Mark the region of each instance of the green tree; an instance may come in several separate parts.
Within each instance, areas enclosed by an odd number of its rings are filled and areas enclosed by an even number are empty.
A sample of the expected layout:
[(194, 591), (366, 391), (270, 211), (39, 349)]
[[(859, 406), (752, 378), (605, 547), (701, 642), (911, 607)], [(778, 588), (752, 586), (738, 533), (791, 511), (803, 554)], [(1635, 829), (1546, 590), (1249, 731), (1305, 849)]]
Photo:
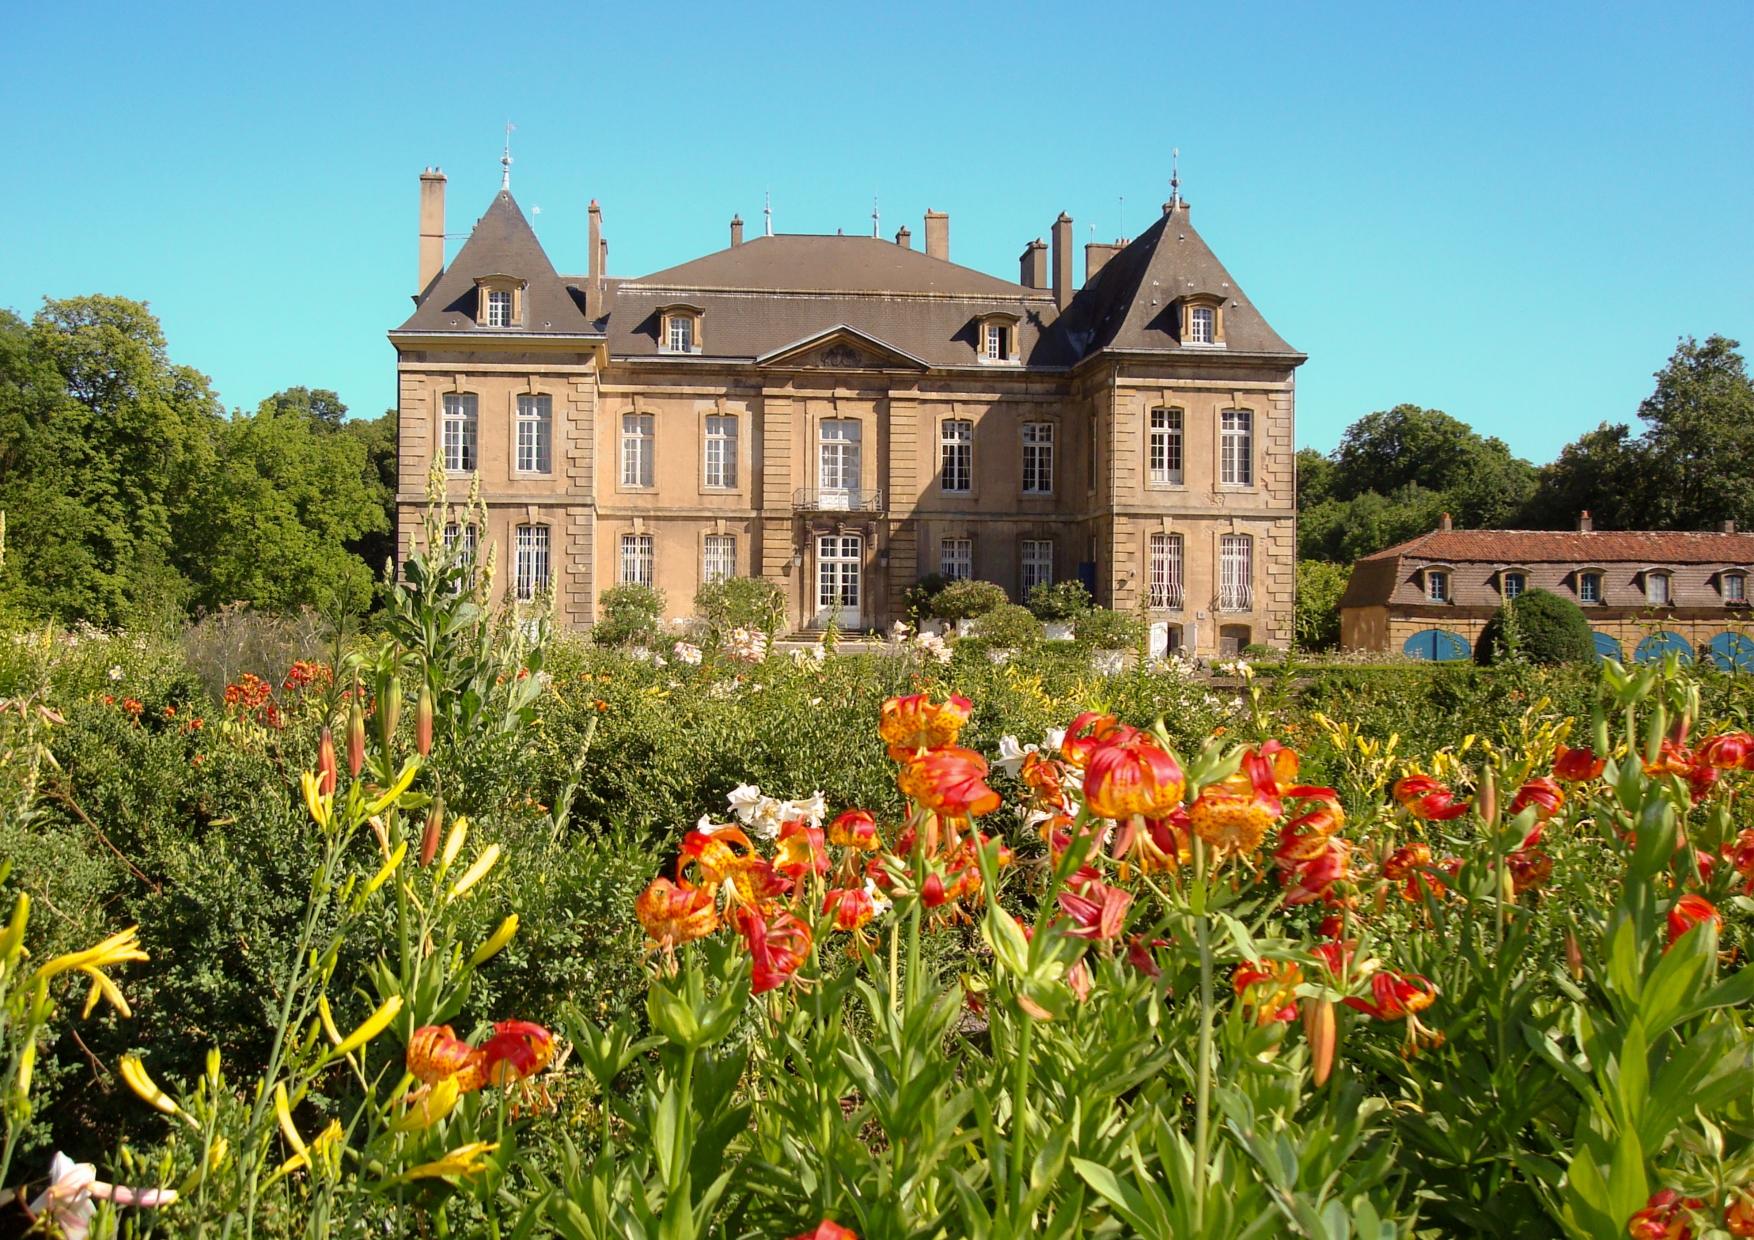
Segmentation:
[(381, 525), (358, 536), (346, 544), (349, 551), (360, 557), (373, 572), (381, 576), (396, 554), (398, 470), (398, 411), (392, 408), (375, 420), (355, 419), (347, 421), (341, 427), (342, 433), (359, 440), (365, 452), (365, 484), (383, 513), (384, 519)]
[(1581, 609), (1570, 600), (1543, 590), (1531, 590), (1505, 603), (1485, 624), (1475, 647), (1475, 661), (1486, 666), (1513, 657), (1524, 662), (1546, 665), (1592, 662), (1596, 657), (1592, 631)]
[(1569, 528), (1582, 512), (1589, 511), (1596, 526), (1606, 529), (1646, 528), (1649, 523), (1644, 449), (1628, 425), (1604, 423), (1563, 448), (1558, 458), (1541, 469), (1537, 490), (1526, 509), (1522, 523), (1533, 528)]
[(345, 429), (347, 408), (336, 392), (325, 389), (310, 389), (300, 385), (278, 392), (259, 403), (257, 412), (300, 415), (310, 420), (314, 429), (332, 432)]
[(1294, 635), (1298, 648), (1307, 651), (1326, 651), (1338, 647), (1341, 632), (1339, 604), (1348, 583), (1351, 570), (1347, 564), (1305, 559), (1297, 564), (1297, 589), (1294, 614)]

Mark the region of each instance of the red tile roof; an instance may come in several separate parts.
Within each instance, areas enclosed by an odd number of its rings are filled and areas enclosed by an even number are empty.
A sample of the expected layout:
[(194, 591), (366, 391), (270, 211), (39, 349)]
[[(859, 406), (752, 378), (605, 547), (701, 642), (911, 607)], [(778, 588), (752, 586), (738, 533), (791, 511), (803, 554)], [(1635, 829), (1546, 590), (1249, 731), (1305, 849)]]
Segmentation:
[(1754, 564), (1754, 533), (1722, 533), (1655, 531), (1588, 531), (1448, 530), (1439, 529), (1363, 558), (1363, 562), (1409, 557), (1438, 562), (1479, 562), (1497, 564), (1555, 563), (1591, 564), (1626, 563), (1651, 564)]

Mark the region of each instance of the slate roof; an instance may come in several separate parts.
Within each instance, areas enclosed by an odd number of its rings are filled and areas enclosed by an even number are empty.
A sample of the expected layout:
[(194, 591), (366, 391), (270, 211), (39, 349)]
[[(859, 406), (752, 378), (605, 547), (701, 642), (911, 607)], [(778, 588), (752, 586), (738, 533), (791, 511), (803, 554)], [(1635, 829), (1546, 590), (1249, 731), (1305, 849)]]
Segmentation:
[(1505, 564), (1570, 563), (1582, 565), (1635, 564), (1653, 566), (1667, 564), (1754, 564), (1754, 533), (1651, 531), (1578, 531), (1444, 530), (1438, 529), (1364, 558), (1359, 563), (1402, 558), (1415, 558), (1429, 562)]
[[(399, 330), (406, 332), (467, 332), (498, 336), (563, 334), (601, 337), (601, 333), (584, 316), (582, 290), (574, 290), (557, 274), (530, 225), (508, 190), (501, 190), (473, 228), (467, 241)], [(488, 275), (506, 275), (526, 280), (527, 326), (491, 329), (477, 325), (478, 297), (475, 280)]]
[[(1078, 294), (1059, 321), (1058, 331), (1064, 338), (1064, 351), (1081, 359), (1104, 349), (1166, 351), (1192, 355), (1233, 353), (1282, 354), (1290, 361), (1304, 358), (1271, 328), (1190, 223), (1187, 203), (1178, 203), (1114, 256)], [(1180, 344), (1176, 338), (1172, 300), (1193, 293), (1208, 293), (1223, 298), (1225, 347)]]

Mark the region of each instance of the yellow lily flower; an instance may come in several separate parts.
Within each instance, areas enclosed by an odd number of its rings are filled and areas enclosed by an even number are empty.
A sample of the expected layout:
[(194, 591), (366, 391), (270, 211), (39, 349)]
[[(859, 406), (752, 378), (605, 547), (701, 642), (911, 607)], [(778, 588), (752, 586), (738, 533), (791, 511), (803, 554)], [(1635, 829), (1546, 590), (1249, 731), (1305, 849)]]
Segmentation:
[(491, 870), (497, 862), (501, 854), (501, 848), (498, 843), (494, 843), (484, 850), (472, 865), (456, 882), (449, 893), (452, 900), (463, 895)]
[(460, 1095), (459, 1081), (454, 1075), (441, 1079), (424, 1097), (391, 1123), (390, 1128), (393, 1133), (404, 1133), (422, 1130), (447, 1117), (454, 1108)]
[(395, 784), (369, 805), (366, 812), (367, 817), (374, 817), (381, 814), (393, 804), (411, 785), (421, 766), (419, 758), (410, 758), (399, 773)]
[(44, 983), (62, 973), (76, 970), (84, 973), (90, 978), (92, 985), (87, 997), (84, 1014), (89, 1015), (100, 997), (105, 998), (125, 1017), (131, 1016), (131, 1011), (119, 989), (101, 970), (130, 961), (146, 961), (150, 957), (138, 947), (138, 927), (134, 926), (111, 937), (88, 949), (55, 957), (40, 967), (31, 978), (33, 983)]
[(485, 962), (502, 950), (514, 937), (519, 927), (519, 916), (514, 913), (505, 918), (492, 936), (476, 949), (469, 960), (469, 965), (474, 968)]
[(389, 859), (367, 884), (364, 889), (362, 895), (369, 896), (381, 887), (395, 872), (404, 858), (408, 847), (406, 840), (399, 843)]
[(497, 1143), (488, 1143), (476, 1141), (454, 1149), (437, 1160), (412, 1167), (395, 1178), (399, 1181), (454, 1176), (468, 1176), (484, 1170), (483, 1157), (499, 1148)]
[(142, 1061), (135, 1055), (123, 1055), (119, 1063), (119, 1072), (126, 1084), (144, 1101), (156, 1109), (167, 1114), (177, 1114), (179, 1106), (153, 1081), (144, 1068)]
[(467, 817), (458, 817), (454, 823), (445, 841), (441, 856), (441, 869), (448, 869), (460, 851), (467, 837), (469, 825)]
[(365, 1045), (383, 1031), (402, 1009), (403, 1001), (400, 996), (393, 995), (334, 1048), (334, 1055), (345, 1056)]
[(214, 1138), (205, 1161), (195, 1167), (181, 1183), (176, 1190), (180, 1196), (186, 1197), (198, 1187), (206, 1177), (216, 1171), (229, 1156), (229, 1143), (224, 1137)]
[(314, 821), (323, 829), (328, 829), (332, 815), (333, 795), (321, 793), (318, 777), (314, 773), (306, 771), (301, 774), (301, 787), (308, 812)]

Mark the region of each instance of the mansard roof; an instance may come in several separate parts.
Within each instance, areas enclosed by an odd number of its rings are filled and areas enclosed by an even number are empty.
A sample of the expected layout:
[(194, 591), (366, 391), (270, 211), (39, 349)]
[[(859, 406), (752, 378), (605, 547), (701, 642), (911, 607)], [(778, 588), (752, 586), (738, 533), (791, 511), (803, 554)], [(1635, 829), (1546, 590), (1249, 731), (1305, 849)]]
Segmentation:
[(1667, 531), (1562, 531), (1437, 529), (1364, 558), (1371, 561), (1407, 558), (1433, 562), (1503, 564), (1565, 563), (1581, 565), (1635, 564), (1654, 566), (1669, 564), (1754, 564), (1754, 533)]
[[(467, 332), (510, 337), (521, 335), (601, 335), (584, 316), (581, 293), (576, 293), (555, 271), (534, 232), (508, 190), (501, 190), (472, 230), (464, 246), (421, 299), (413, 315), (398, 330), (406, 332)], [(509, 328), (486, 328), (480, 324), (476, 280), (491, 276), (509, 276), (525, 281), (526, 324)]]
[[(1280, 354), (1295, 364), (1304, 358), (1272, 329), (1190, 223), (1187, 203), (1178, 202), (1116, 255), (1077, 294), (1058, 324), (1065, 351), (1081, 359), (1106, 350), (1166, 352), (1207, 355), (1218, 353)], [(1220, 298), (1225, 318), (1225, 346), (1182, 345), (1176, 336), (1174, 302), (1197, 293)]]
[(758, 237), (628, 283), (638, 287), (867, 294), (881, 293), (1014, 298), (1042, 293), (877, 237), (784, 234)]

